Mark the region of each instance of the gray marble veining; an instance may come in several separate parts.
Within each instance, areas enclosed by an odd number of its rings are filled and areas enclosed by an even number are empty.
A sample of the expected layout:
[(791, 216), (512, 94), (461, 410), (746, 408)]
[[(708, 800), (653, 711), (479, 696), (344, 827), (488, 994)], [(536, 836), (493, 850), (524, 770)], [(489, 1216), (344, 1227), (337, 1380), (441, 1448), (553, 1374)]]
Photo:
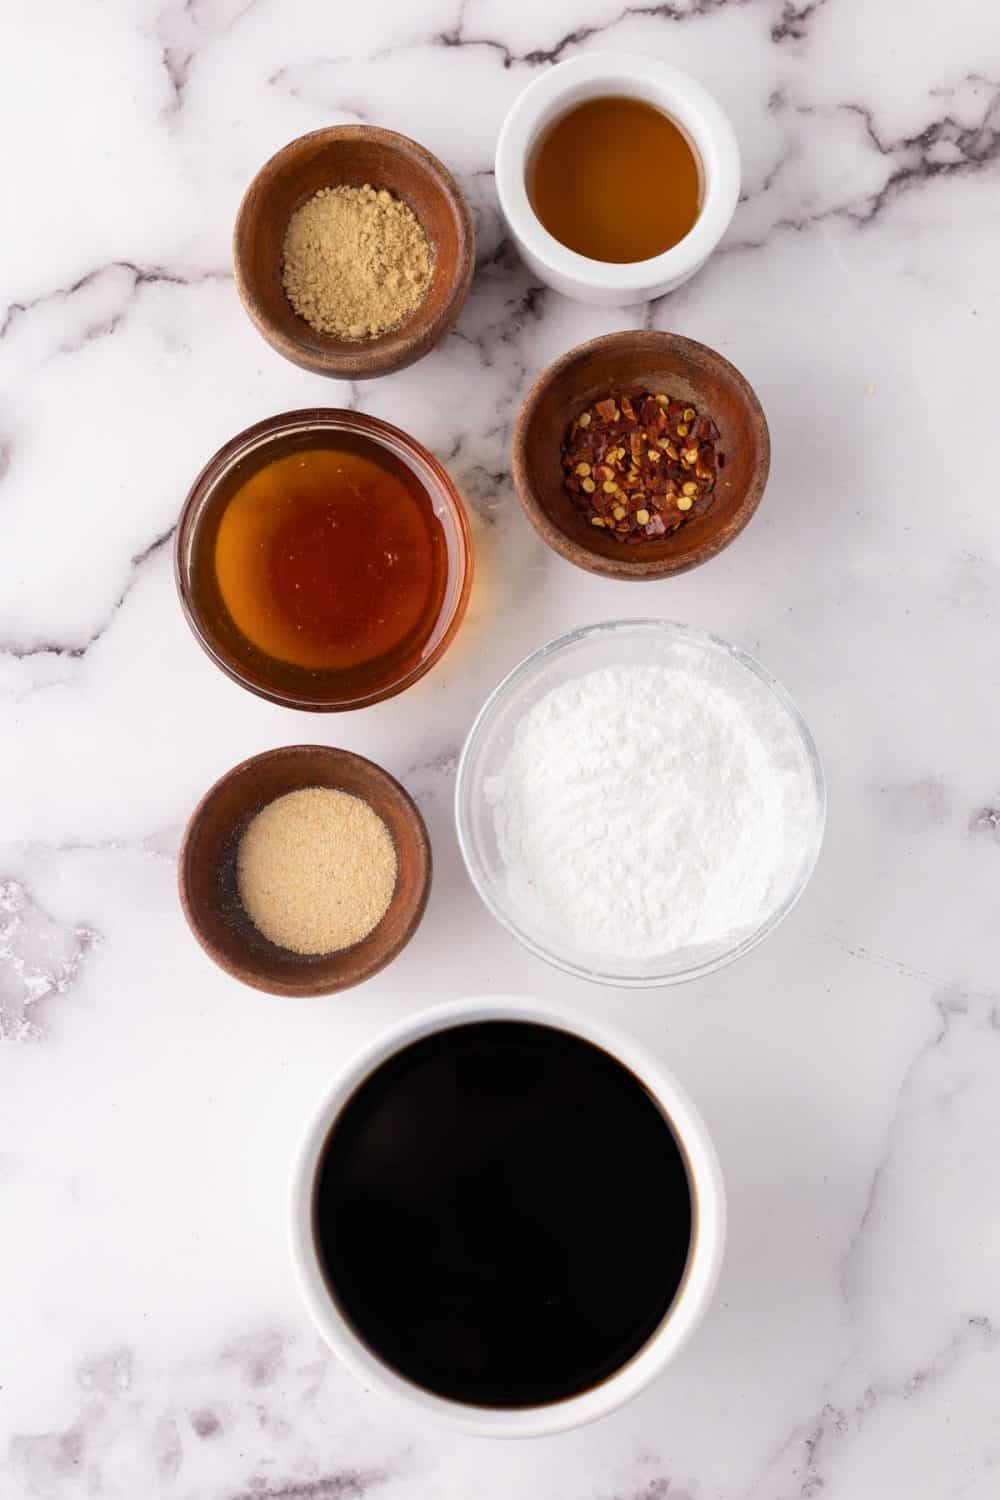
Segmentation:
[[(51, 3), (8, 9), (4, 253), (0, 267), (0, 987), (0, 1497), (4, 1500), (356, 1500), (816, 1500), (992, 1500), (998, 1491), (1000, 1012), (998, 954), (1000, 561), (995, 502), (1000, 25), (983, 0), (685, 0), (623, 6), (620, 0), (381, 0), (358, 8), (301, 0), (124, 0), (116, 7)], [(526, 991), (596, 1010), (660, 1050), (699, 1102), (721, 1153), (730, 1199), (730, 1251), (713, 1312), (679, 1363), (632, 1405), (591, 1430), (517, 1446), (443, 1437), (368, 1397), (322, 1350), (297, 1299), (285, 1247), (286, 1174), (299, 1131), (337, 1061), (397, 1016), (442, 997)], [(784, 928), (737, 966), (693, 986), (647, 996), (598, 990), (543, 968), (491, 922), (464, 877), (450, 819), (455, 763), (466, 729), (490, 688), (522, 655), (556, 633), (599, 619), (653, 614), (692, 622), (753, 650), (787, 685), (813, 725), (831, 783), (829, 838), (809, 892)], [(409, 428), (446, 461), (467, 498), (479, 569), (469, 616), (452, 651), (410, 694), (362, 715), (307, 721), (241, 694), (202, 657), (179, 615), (171, 571), (172, 528), (193, 475), (226, 437), (274, 411), (324, 402), (361, 408)], [(535, 373), (573, 343), (625, 325), (674, 329), (718, 347), (752, 379), (772, 425), (773, 477), (755, 522), (711, 567), (642, 591), (587, 577), (550, 554), (524, 522), (512, 494), (508, 443), (518, 404)], [(207, 964), (184, 928), (173, 883), (178, 831), (212, 779), (251, 752), (311, 737), (361, 750), (401, 776), (425, 809), (437, 874), (425, 926), (398, 963), (346, 1001), (285, 1004), (241, 990)], [(734, 119), (744, 159), (744, 194), (725, 242), (703, 273), (670, 298), (623, 310), (578, 307), (534, 283), (502, 235), (491, 170), (496, 129), (516, 92), (552, 62), (604, 47), (656, 55), (694, 72)], [(229, 233), (243, 187), (270, 152), (307, 129), (356, 119), (410, 132), (453, 166), (472, 202), (478, 238), (477, 281), (456, 329), (420, 366), (372, 384), (323, 383), (275, 357), (242, 315), (229, 270)]]

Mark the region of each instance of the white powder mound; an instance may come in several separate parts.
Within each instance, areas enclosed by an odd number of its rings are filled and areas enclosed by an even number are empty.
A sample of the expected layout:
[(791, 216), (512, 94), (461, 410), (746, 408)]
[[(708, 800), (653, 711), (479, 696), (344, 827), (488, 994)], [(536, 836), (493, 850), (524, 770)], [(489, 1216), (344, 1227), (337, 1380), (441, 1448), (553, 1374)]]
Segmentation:
[(683, 658), (677, 666), (634, 665), (599, 669), (553, 689), (529, 710), (518, 726), (507, 764), (487, 785), (511, 899), (596, 954), (637, 959), (689, 947), (711, 946), (754, 930), (768, 909), (768, 893), (784, 857), (790, 776), (779, 752), (788, 735), (784, 711), (775, 703), (752, 714), (731, 689)]

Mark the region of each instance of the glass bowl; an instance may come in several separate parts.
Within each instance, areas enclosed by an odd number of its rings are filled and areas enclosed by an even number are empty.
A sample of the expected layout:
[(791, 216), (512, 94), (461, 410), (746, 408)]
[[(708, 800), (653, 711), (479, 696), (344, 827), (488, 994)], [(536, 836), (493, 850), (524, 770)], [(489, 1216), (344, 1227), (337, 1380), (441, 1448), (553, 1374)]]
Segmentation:
[[(461, 497), (446, 470), (430, 452), (402, 430), (373, 417), (349, 410), (320, 408), (295, 411), (273, 416), (235, 436), (212, 457), (195, 481), (183, 507), (177, 529), (175, 572), (180, 602), (193, 633), (208, 655), (228, 676), (253, 693), (284, 706), (313, 711), (338, 711), (366, 707), (403, 691), (430, 670), (451, 643), (464, 617), (472, 582), (473, 563), (468, 523)], [(256, 648), (238, 631), (221, 599), (212, 561), (219, 522), (229, 498), (250, 475), (272, 459), (319, 445), (339, 432), (366, 438), (412, 470), (428, 495), (445, 537), (446, 579), (437, 618), (418, 652), (349, 670), (312, 670), (279, 661)]]
[[(811, 733), (788, 694), (756, 661), (729, 643), (699, 630), (663, 620), (601, 622), (557, 638), (524, 659), (497, 687), (481, 709), (466, 739), (458, 767), (455, 810), (458, 840), (472, 882), (491, 914), (533, 953), (558, 968), (590, 981), (629, 987), (653, 987), (677, 983), (710, 973), (742, 956), (767, 936), (792, 909), (810, 878), (822, 842), (826, 800), (822, 766)], [(787, 790), (784, 857), (754, 927), (718, 944), (676, 949), (641, 958), (586, 951), (571, 933), (559, 930), (541, 911), (517, 900), (508, 889), (487, 788), (506, 763), (518, 725), (532, 706), (556, 687), (596, 669), (624, 665), (669, 665), (693, 664), (735, 697), (768, 744), (771, 761), (783, 771)]]

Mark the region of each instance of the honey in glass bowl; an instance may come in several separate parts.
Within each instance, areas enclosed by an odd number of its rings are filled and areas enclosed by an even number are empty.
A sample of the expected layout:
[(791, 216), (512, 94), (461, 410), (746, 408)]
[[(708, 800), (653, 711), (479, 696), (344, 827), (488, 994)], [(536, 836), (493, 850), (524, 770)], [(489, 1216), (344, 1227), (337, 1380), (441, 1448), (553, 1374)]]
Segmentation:
[(399, 691), (429, 668), (448, 644), (464, 612), (470, 569), (467, 529), (462, 505), (441, 465), (398, 429), (352, 412), (289, 413), (242, 434), (213, 459), (192, 490), (179, 527), (177, 562), (180, 594), (196, 636), (224, 670), (255, 692), (292, 706), (325, 709), (359, 707)]

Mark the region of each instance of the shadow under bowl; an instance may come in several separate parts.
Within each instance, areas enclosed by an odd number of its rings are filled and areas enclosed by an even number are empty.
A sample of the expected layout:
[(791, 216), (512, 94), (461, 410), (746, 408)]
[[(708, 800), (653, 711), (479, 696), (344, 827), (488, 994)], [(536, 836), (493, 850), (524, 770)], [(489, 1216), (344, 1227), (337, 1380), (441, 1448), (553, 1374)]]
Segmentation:
[[(583, 343), (560, 358), (537, 379), (521, 407), (513, 438), (513, 472), (520, 502), (529, 520), (549, 546), (567, 560), (592, 573), (619, 579), (656, 579), (687, 571), (711, 559), (736, 538), (756, 511), (768, 479), (771, 443), (764, 413), (751, 386), (735, 367), (708, 346), (666, 331), (622, 331)], [(563, 485), (562, 444), (571, 421), (601, 397), (637, 387), (687, 402), (716, 422), (720, 435), (716, 448), (725, 456), (708, 509), (665, 538), (629, 545), (603, 534), (580, 514)]]
[[(315, 131), (290, 142), (261, 168), (243, 198), (234, 228), (233, 256), (236, 285), (246, 311), (265, 340), (288, 360), (315, 373), (350, 380), (370, 378), (405, 368), (431, 350), (457, 319), (471, 284), (475, 261), (474, 233), (467, 202), (451, 174), (437, 158), (406, 135), (367, 125), (343, 125)], [(432, 281), (419, 306), (399, 326), (369, 339), (355, 342), (317, 331), (295, 311), (282, 288), (284, 236), (291, 216), (323, 187), (368, 185), (388, 190), (411, 208), (435, 251)]]
[[(184, 834), (179, 857), (178, 878), (181, 905), (195, 938), (213, 961), (229, 975), (256, 989), (284, 996), (317, 996), (349, 988), (373, 976), (397, 957), (418, 928), (426, 907), (432, 876), (431, 848), (423, 818), (410, 796), (389, 773), (365, 758), (337, 748), (299, 744), (265, 752), (240, 763), (215, 783), (196, 808)], [(278, 947), (259, 932), (247, 916), (238, 894), (236, 864), (240, 838), (253, 817), (265, 806), (284, 794), (310, 787), (332, 787), (363, 799), (386, 824), (397, 854), (397, 882), (388, 910), (374, 929), (358, 943), (334, 953), (303, 956)]]

